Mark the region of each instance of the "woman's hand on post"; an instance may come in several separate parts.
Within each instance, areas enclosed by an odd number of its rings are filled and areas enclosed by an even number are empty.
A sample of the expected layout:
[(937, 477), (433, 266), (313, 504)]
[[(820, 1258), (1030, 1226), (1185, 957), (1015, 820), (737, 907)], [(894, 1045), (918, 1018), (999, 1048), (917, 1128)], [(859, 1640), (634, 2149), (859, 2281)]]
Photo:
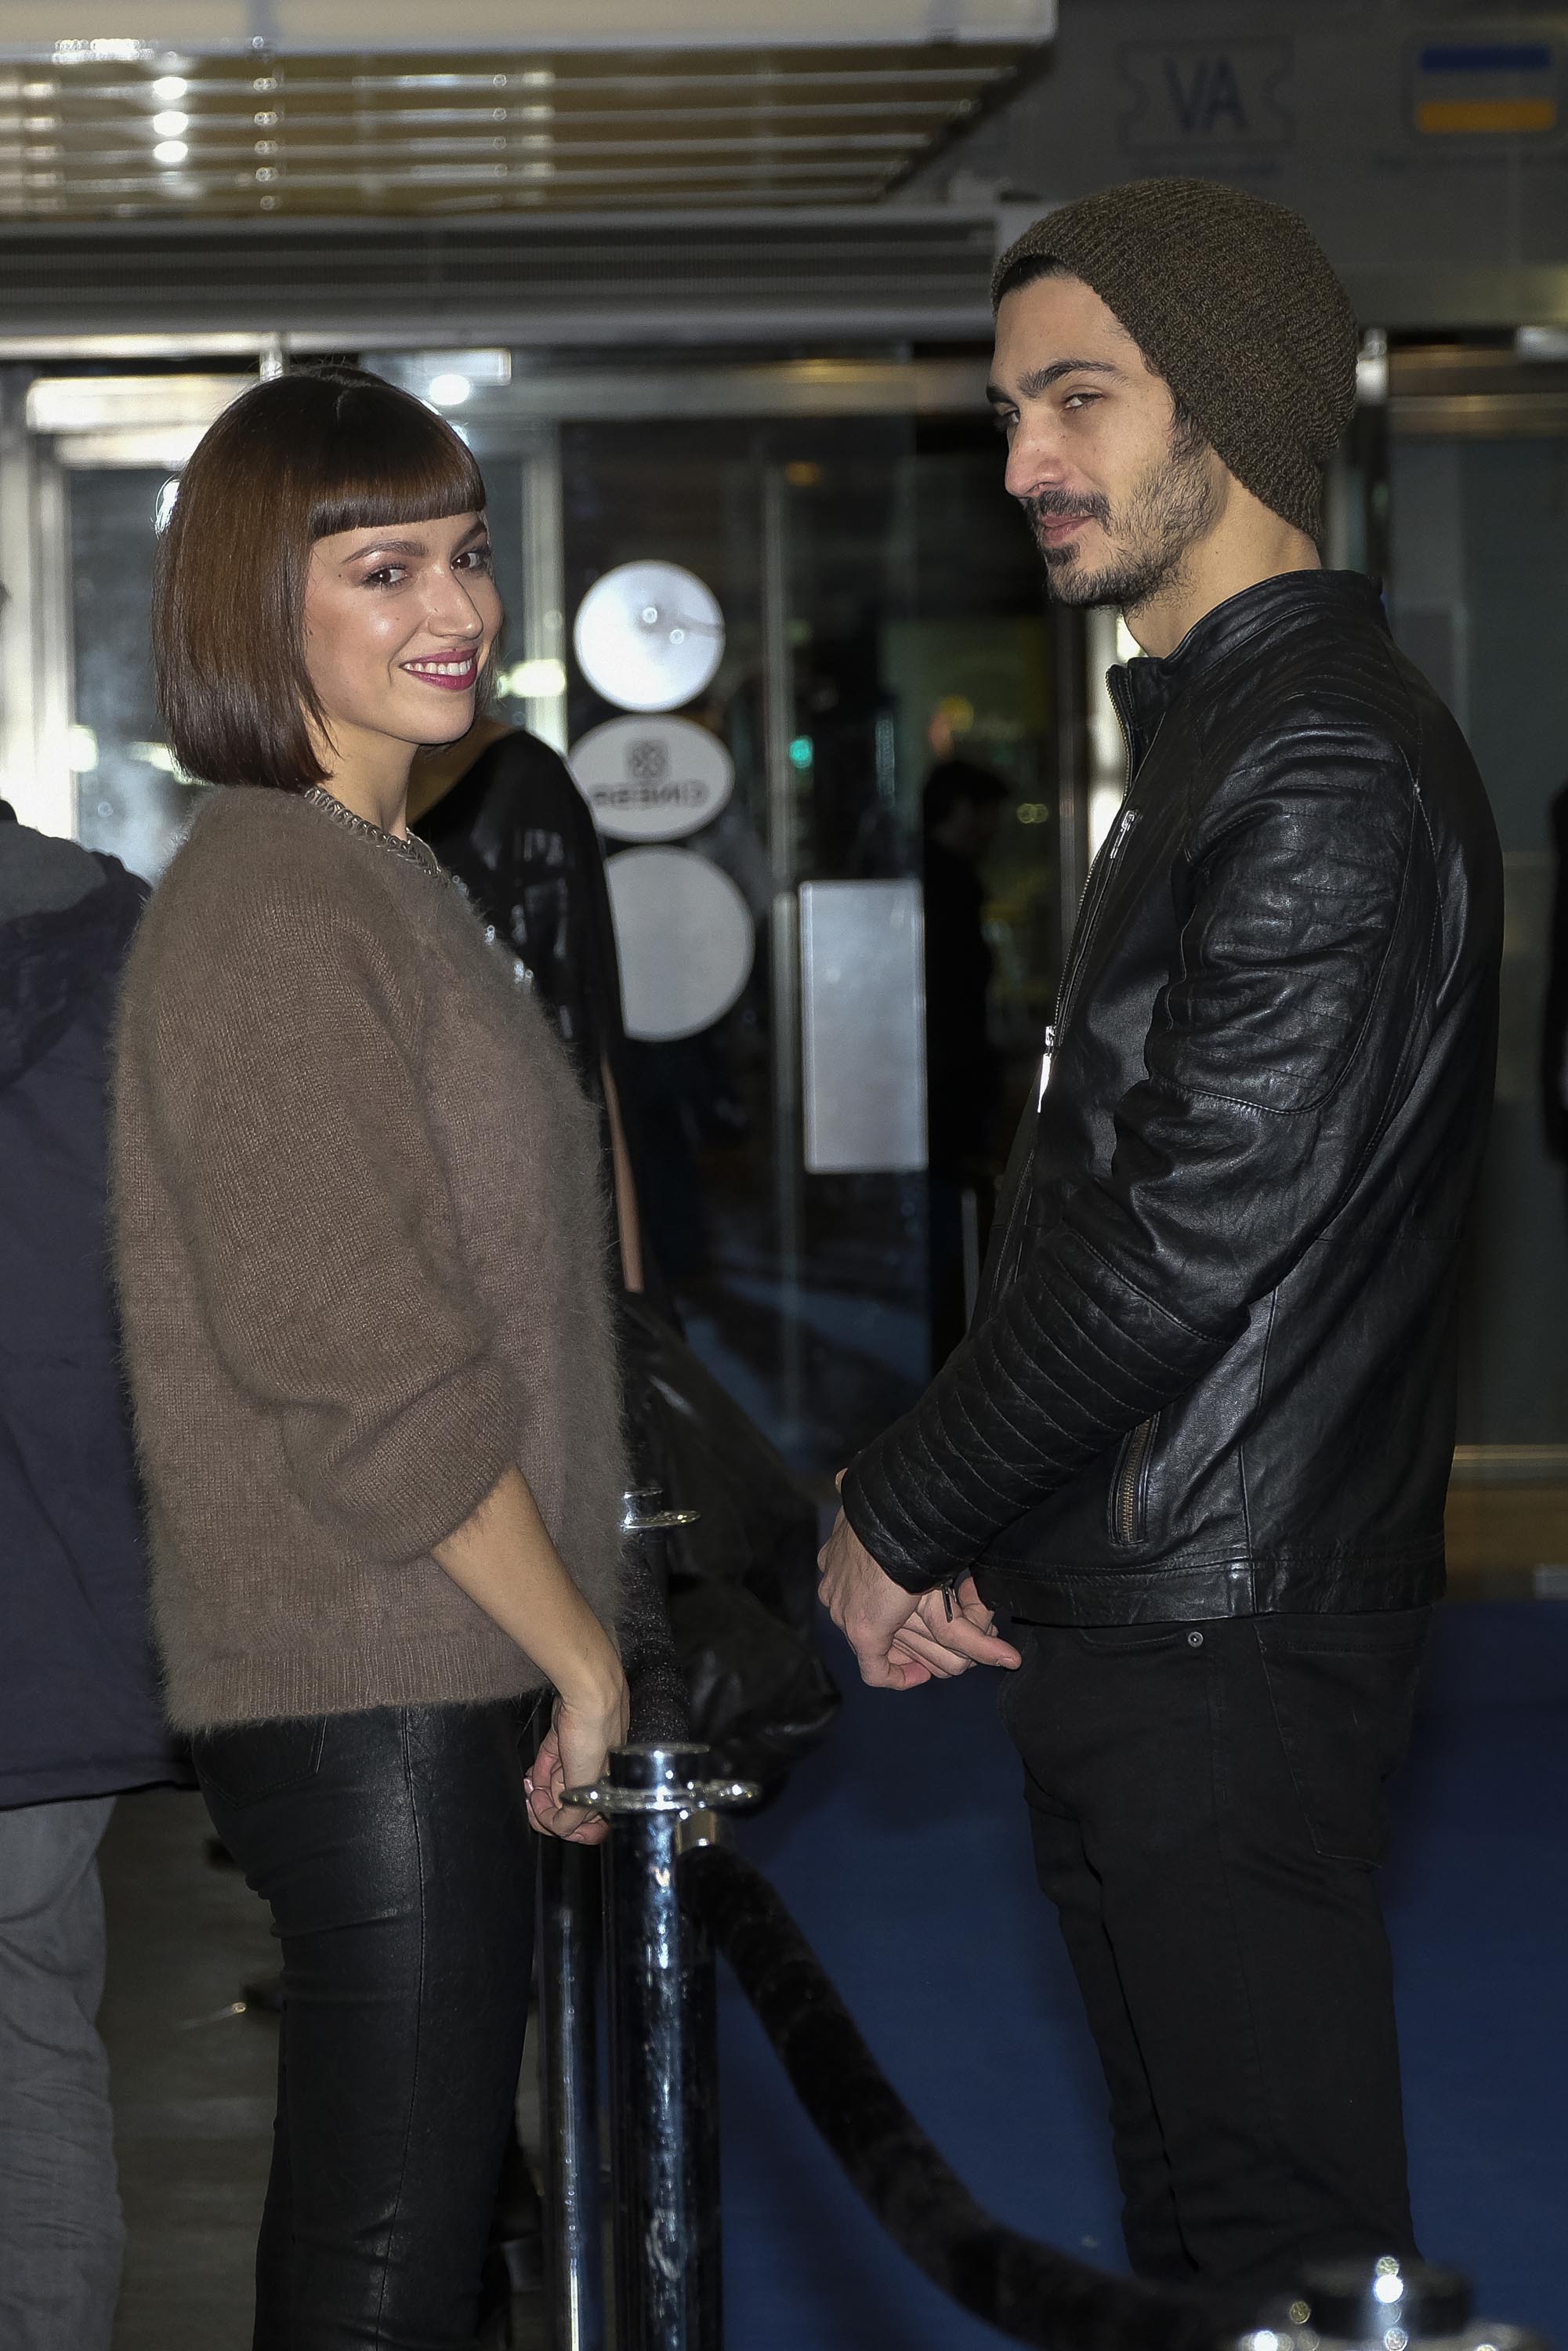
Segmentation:
[(626, 1740), (631, 1697), (614, 1645), (564, 1565), (521, 1469), (510, 1466), (470, 1519), (433, 1550), (440, 1566), (515, 1643), (559, 1693), (551, 1724), (526, 1780), (531, 1823), (540, 1832), (581, 1844), (599, 1843), (606, 1834), (606, 1823), (560, 1802), (565, 1789), (591, 1784), (602, 1776), (610, 1750)]
[(583, 1845), (601, 1843), (609, 1832), (606, 1820), (562, 1803), (565, 1790), (600, 1782), (606, 1771), (610, 1750), (625, 1740), (630, 1722), (630, 1692), (617, 1664), (615, 1677), (601, 1688), (584, 1695), (557, 1696), (551, 1723), (526, 1780), (530, 1821), (537, 1831)]

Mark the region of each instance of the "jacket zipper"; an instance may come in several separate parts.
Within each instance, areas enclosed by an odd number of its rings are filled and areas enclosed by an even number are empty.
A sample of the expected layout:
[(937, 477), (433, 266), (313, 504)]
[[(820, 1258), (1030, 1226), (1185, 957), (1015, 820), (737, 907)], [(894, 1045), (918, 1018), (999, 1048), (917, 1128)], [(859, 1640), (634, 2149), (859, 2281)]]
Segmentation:
[[(1055, 1021), (1045, 1029), (1036, 1107), (1037, 1117), (1044, 1100), (1059, 1040), (1065, 1032), (1067, 1018), (1114, 866), (1137, 820), (1137, 811), (1122, 807), (1115, 829), (1099, 854), (1090, 878), (1090, 892), (1086, 897), (1059, 995)], [(985, 1294), (993, 1303), (1009, 1289), (1017, 1273), (1019, 1229), (1025, 1220), (1033, 1184), (1027, 1170), (1013, 1199), (1002, 1250), (996, 1259), (996, 1281)], [(1115, 705), (1125, 753), (1127, 790), (1131, 788), (1133, 766), (1132, 742), (1124, 714)]]
[(1125, 793), (1130, 790), (1133, 778), (1133, 747), (1127, 722), (1118, 700), (1113, 695), (1125, 755), (1124, 804), (1118, 815), (1116, 827), (1102, 852), (1092, 875), (1092, 899), (1086, 901), (1059, 996), (1055, 1025), (1048, 1033), (1048, 1053), (1054, 1050), (1057, 1040), (1065, 1034), (1068, 1018), (1113, 872), (1139, 813), (1124, 805)]
[(1134, 1427), (1124, 1443), (1113, 1496), (1113, 1531), (1116, 1541), (1130, 1546), (1142, 1540), (1145, 1530), (1148, 1474), (1160, 1416), (1155, 1415)]
[[(1087, 901), (1058, 1002), (1057, 1019), (1045, 1029), (1036, 1106), (1037, 1119), (1045, 1099), (1058, 1042), (1064, 1031), (1069, 1003), (1105, 893), (1110, 872), (1136, 819), (1135, 811), (1124, 810), (1119, 818), (1117, 830), (1103, 848), (1094, 870), (1092, 904)], [(1000, 1298), (1017, 1274), (1019, 1237), (1032, 1191), (1032, 1178), (1026, 1171), (1012, 1203), (1002, 1254), (997, 1260), (998, 1277), (991, 1297)]]
[(1138, 811), (1124, 808), (1118, 818), (1117, 826), (1096, 865), (1092, 903), (1087, 903), (1058, 1003), (1056, 1022), (1050, 1037), (1052, 1047), (1065, 1033), (1071, 1010), (1107, 893), (1113, 871), (1138, 819)]

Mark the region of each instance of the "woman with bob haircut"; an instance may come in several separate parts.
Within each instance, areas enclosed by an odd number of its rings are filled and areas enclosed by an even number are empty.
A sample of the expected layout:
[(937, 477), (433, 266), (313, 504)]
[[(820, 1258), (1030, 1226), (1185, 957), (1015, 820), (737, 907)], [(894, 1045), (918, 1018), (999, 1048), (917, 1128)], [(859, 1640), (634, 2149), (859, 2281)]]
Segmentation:
[[(187, 772), (215, 785), (152, 899), (133, 947), (120, 1015), (114, 1139), (115, 1254), (152, 1546), (155, 1614), (172, 1721), (188, 1733), (213, 1823), (273, 1910), (285, 1980), (277, 2121), (257, 2262), (257, 2351), (472, 2346), (487, 2229), (521, 2060), (530, 1965), (533, 1883), (528, 1828), (588, 1843), (604, 1829), (562, 1803), (627, 1733), (628, 1691), (615, 1639), (623, 1462), (596, 1121), (518, 965), (495, 947), (404, 817), (411, 759), (471, 726), (501, 620), (476, 461), (444, 420), (377, 378), (347, 369), (300, 372), (249, 389), (213, 425), (190, 462), (157, 557), (153, 650), (171, 744)], [(535, 1708), (548, 1686), (554, 1706), (535, 1753)]]

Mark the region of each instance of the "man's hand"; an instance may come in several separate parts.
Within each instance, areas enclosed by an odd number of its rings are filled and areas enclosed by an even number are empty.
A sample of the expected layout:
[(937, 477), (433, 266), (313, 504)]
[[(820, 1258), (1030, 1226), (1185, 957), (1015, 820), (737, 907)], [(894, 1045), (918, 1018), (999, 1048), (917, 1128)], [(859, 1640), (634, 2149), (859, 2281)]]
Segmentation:
[(917, 1599), (889, 1578), (857, 1537), (841, 1510), (828, 1541), (819, 1554), (820, 1598), (853, 1648), (863, 1681), (872, 1686), (901, 1690), (915, 1687), (932, 1678), (931, 1667), (898, 1644), (901, 1629), (915, 1620)]
[(1022, 1664), (1019, 1651), (995, 1632), (993, 1614), (980, 1599), (971, 1575), (957, 1584), (950, 1608), (944, 1590), (912, 1595), (888, 1577), (857, 1537), (841, 1510), (826, 1545), (819, 1555), (820, 1596), (854, 1651), (863, 1681), (875, 1687), (909, 1690), (934, 1678), (951, 1678), (979, 1664), (1011, 1670)]
[(1022, 1663), (1019, 1651), (994, 1630), (994, 1614), (979, 1597), (972, 1576), (966, 1576), (952, 1592), (950, 1607), (946, 1589), (931, 1590), (920, 1596), (915, 1615), (896, 1635), (892, 1654), (900, 1661), (923, 1666), (934, 1678), (954, 1677), (978, 1664), (1013, 1671)]

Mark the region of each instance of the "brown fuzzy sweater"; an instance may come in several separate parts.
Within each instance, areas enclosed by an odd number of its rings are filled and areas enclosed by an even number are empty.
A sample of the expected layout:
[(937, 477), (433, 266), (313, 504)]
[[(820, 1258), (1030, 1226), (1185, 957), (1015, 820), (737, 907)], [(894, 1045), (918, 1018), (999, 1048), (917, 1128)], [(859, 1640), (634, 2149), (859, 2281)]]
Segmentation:
[(213, 795), (154, 895), (131, 956), (120, 1018), (113, 1155), (115, 1241), (130, 1378), (150, 1506), (155, 1613), (172, 1721), (181, 1728), (400, 1704), (499, 1699), (538, 1687), (538, 1670), (432, 1559), (431, 1549), (469, 1517), (509, 1463), (522, 1467), (568, 1568), (607, 1625), (615, 1617), (623, 1459), (608, 1281), (606, 1217), (594, 1121), (546, 1019), (455, 890), (306, 802), (270, 790), (230, 789)]

